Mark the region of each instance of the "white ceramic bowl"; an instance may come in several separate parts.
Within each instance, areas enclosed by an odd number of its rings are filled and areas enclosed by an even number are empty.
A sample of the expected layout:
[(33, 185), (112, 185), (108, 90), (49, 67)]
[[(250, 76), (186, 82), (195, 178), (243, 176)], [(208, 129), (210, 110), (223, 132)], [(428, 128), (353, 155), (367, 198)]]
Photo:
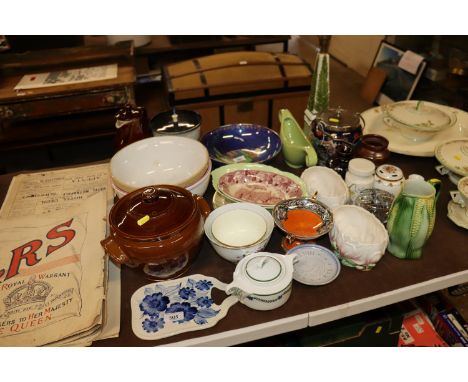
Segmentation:
[[(275, 225), (271, 214), (263, 207), (250, 203), (230, 203), (232, 204), (227, 204), (213, 210), (207, 218), (204, 226), (205, 234), (218, 255), (231, 262), (236, 263), (246, 256), (253, 253), (261, 251), (265, 248), (269, 241)], [(231, 246), (223, 244), (213, 235), (212, 228), (213, 223), (219, 216), (232, 211), (237, 211), (240, 210), (244, 210), (255, 213), (262, 218), (266, 224), (266, 229), (262, 237), (253, 244), (244, 246)]]
[(121, 149), (112, 158), (110, 164), (112, 181), (118, 188), (126, 192), (130, 192), (142, 187), (159, 184), (175, 185), (186, 188), (198, 182), (206, 173), (210, 163), (208, 152), (204, 145), (197, 141), (186, 137), (168, 136), (147, 138), (133, 143)]
[[(193, 184), (185, 188), (196, 195), (203, 196), (207, 189), (210, 181), (210, 174), (212, 167), (211, 159), (209, 162), (208, 168), (203, 177)], [(112, 181), (111, 185), (119, 199), (129, 193), (120, 188)]]
[(330, 241), (336, 253), (344, 265), (356, 268), (362, 270), (368, 270), (372, 269), (384, 254), (389, 241), (388, 233), (384, 225), (371, 213), (361, 207), (352, 205), (344, 205), (337, 208), (333, 211), (334, 225), (329, 234)]
[(241, 209), (237, 209), (235, 210), (227, 211), (216, 218), (212, 224), (212, 234), (222, 244), (235, 247), (239, 247), (251, 245), (259, 241), (265, 234), (267, 226), (265, 219), (257, 213), (252, 211)]
[(301, 175), (301, 178), (305, 183), (310, 196), (312, 197), (316, 194), (317, 200), (323, 203), (331, 210), (339, 206), (343, 205), (348, 201), (350, 196), (348, 187), (340, 175), (335, 171), (329, 168), (321, 166), (315, 166), (305, 169)]

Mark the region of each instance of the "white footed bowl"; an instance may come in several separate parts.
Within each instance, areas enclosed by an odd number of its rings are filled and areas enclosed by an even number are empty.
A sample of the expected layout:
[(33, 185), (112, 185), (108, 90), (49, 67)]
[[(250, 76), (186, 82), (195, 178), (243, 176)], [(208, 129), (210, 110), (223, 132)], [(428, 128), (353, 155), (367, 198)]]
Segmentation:
[[(265, 248), (269, 241), (275, 225), (273, 218), (269, 212), (263, 207), (250, 203), (231, 203), (219, 207), (212, 211), (205, 221), (204, 227), (205, 233), (216, 252), (223, 258), (231, 262), (236, 263), (246, 256), (253, 253), (259, 252)], [(225, 213), (239, 210), (244, 210), (255, 213), (263, 219), (266, 224), (266, 229), (262, 237), (253, 244), (244, 246), (232, 246), (226, 245), (217, 240), (212, 231), (213, 222), (219, 217)]]
[(112, 158), (110, 162), (111, 176), (114, 184), (123, 191), (130, 192), (145, 186), (161, 184), (175, 185), (186, 188), (198, 182), (206, 173), (210, 163), (208, 152), (205, 146), (196, 140), (184, 137), (172, 136), (158, 136), (137, 141), (119, 150)]
[(340, 175), (332, 169), (321, 166), (315, 166), (305, 169), (301, 175), (301, 179), (305, 182), (310, 196), (313, 197), (315, 193), (317, 200), (324, 204), (331, 210), (344, 204), (348, 201), (350, 196), (348, 187)]
[(336, 253), (344, 265), (356, 268), (362, 270), (368, 270), (372, 269), (384, 254), (389, 241), (388, 234), (384, 225), (371, 213), (361, 207), (352, 205), (345, 205), (337, 208), (333, 211), (334, 225), (329, 234), (330, 241)]

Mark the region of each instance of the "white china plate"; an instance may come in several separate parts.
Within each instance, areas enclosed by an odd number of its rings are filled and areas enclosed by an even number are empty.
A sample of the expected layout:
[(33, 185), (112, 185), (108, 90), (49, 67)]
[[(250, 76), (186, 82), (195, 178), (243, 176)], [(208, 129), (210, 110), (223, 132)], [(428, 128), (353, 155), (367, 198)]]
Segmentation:
[(288, 254), (295, 254), (293, 279), (303, 284), (316, 286), (328, 284), (329, 283), (336, 279), (340, 272), (341, 268), (340, 262), (333, 252), (324, 247), (314, 244), (303, 244), (305, 245), (300, 245), (288, 251)]
[(463, 228), (468, 229), (468, 214), (466, 210), (458, 204), (452, 201), (451, 200), (448, 204), (448, 213), (447, 215), (451, 221), (455, 223), (457, 225)]
[(454, 173), (461, 176), (468, 176), (468, 138), (460, 138), (442, 142), (438, 145), (435, 150), (435, 155), (438, 161), (449, 170)]
[(365, 122), (365, 125), (363, 130), (364, 134), (376, 134), (384, 136), (389, 142), (388, 148), (391, 152), (413, 156), (426, 157), (430, 157), (434, 156), (435, 149), (438, 144), (447, 140), (468, 137), (468, 114), (461, 110), (441, 105), (436, 105), (446, 112), (455, 112), (457, 120), (454, 125), (436, 134), (429, 140), (421, 142), (414, 142), (402, 136), (398, 129), (393, 128), (387, 125), (384, 121), (384, 114), (381, 106), (365, 110), (361, 115)]

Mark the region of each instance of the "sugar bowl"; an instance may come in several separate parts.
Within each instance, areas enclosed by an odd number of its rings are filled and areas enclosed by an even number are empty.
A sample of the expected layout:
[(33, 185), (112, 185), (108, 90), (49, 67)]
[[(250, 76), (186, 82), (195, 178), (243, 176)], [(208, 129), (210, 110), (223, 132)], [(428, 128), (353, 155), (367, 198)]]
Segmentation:
[(400, 168), (390, 164), (385, 164), (378, 167), (375, 172), (374, 179), (374, 188), (386, 191), (396, 196), (401, 190), (404, 180), (404, 176), (402, 171)]
[(259, 252), (245, 257), (238, 263), (233, 275), (233, 282), (229, 284), (226, 288), (227, 293), (239, 297), (241, 303), (253, 309), (260, 310), (271, 310), (279, 307), (286, 303), (290, 296), (292, 287), (293, 274), (294, 270), (293, 263), (295, 256), (286, 256), (274, 253), (264, 252)]

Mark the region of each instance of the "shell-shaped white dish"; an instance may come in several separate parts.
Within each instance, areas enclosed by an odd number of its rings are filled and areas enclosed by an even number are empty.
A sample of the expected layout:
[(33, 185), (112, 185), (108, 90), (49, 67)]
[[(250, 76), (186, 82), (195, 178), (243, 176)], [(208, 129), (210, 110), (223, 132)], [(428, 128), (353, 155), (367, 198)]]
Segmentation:
[(321, 166), (315, 166), (305, 169), (301, 175), (301, 178), (305, 183), (310, 196), (316, 196), (317, 200), (323, 203), (331, 210), (341, 205), (343, 205), (348, 201), (350, 196), (348, 187), (340, 175), (332, 169)]
[(336, 253), (344, 265), (350, 266), (362, 270), (367, 270), (372, 269), (384, 254), (389, 241), (388, 233), (384, 225), (371, 213), (361, 207), (352, 205), (345, 205), (337, 208), (333, 211), (334, 225), (329, 234), (330, 241)]

